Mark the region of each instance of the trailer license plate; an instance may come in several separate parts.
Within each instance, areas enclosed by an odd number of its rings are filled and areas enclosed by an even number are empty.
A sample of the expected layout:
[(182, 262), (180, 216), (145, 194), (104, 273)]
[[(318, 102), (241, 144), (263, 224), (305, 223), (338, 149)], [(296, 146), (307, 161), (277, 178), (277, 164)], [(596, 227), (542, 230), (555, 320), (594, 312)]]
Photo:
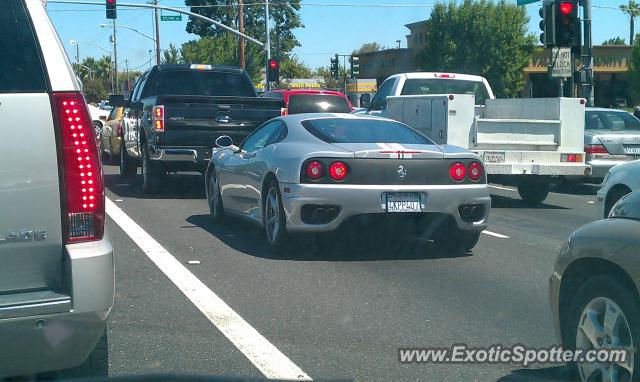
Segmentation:
[(487, 163), (504, 163), (505, 161), (505, 153), (503, 152), (485, 152), (484, 155), (484, 161)]
[(386, 193), (386, 211), (392, 213), (422, 212), (421, 202), (419, 193)]
[(640, 155), (640, 146), (629, 146), (625, 147), (625, 154), (630, 155)]

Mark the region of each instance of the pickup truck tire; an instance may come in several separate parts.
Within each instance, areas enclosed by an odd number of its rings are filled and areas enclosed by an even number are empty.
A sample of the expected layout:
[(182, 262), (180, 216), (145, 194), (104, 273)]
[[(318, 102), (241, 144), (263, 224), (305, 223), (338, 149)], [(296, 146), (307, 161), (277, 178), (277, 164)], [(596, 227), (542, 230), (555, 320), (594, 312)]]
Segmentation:
[(108, 377), (108, 341), (107, 328), (105, 327), (104, 331), (88, 358), (79, 366), (69, 369), (60, 371), (55, 373), (54, 379), (59, 380), (82, 379), (86, 379), (100, 377)]
[(547, 197), (549, 193), (550, 189), (550, 184), (548, 183), (535, 182), (524, 180), (519, 182), (517, 186), (518, 192), (522, 199), (527, 205), (532, 206), (536, 206), (543, 202)]
[(120, 166), (119, 164), (120, 174), (121, 178), (126, 179), (131, 179), (136, 175), (137, 171), (137, 165), (133, 159), (129, 157), (126, 151), (124, 140), (122, 140), (120, 147)]
[(215, 170), (211, 170), (211, 175), (208, 176), (206, 187), (207, 191), (207, 198), (209, 206), (210, 214), (212, 218), (215, 222), (219, 222), (223, 220), (225, 216), (220, 190), (216, 175)]
[(279, 248), (283, 247), (287, 239), (285, 214), (278, 184), (276, 180), (270, 180), (266, 189), (267, 190), (266, 195), (263, 199), (263, 214), (262, 214), (266, 238), (271, 247), (275, 248)]
[(164, 175), (162, 167), (162, 164), (151, 160), (150, 158), (148, 146), (146, 144), (142, 144), (142, 191), (147, 194), (156, 193), (161, 183), (162, 178)]

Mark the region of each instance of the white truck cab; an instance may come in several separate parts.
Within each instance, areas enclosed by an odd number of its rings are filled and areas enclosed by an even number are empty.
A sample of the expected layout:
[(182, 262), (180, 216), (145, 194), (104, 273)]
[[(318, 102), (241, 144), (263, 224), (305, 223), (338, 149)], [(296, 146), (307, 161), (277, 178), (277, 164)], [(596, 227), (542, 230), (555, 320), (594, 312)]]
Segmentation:
[(530, 204), (537, 204), (546, 199), (551, 184), (565, 179), (580, 178), (590, 174), (591, 168), (586, 164), (583, 141), (584, 129), (585, 100), (576, 98), (512, 99), (496, 99), (492, 90), (485, 78), (479, 76), (453, 73), (405, 73), (392, 76), (383, 82), (366, 113), (390, 118), (403, 122), (425, 134), (438, 144), (460, 146), (476, 153), (483, 158), (490, 182), (517, 186), (521, 197)]

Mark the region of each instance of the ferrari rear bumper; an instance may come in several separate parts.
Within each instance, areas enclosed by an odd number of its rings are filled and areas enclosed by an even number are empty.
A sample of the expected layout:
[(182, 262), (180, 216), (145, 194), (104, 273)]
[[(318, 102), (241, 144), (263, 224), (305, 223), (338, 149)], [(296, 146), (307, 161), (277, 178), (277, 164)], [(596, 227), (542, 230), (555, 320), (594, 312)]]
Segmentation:
[[(335, 230), (346, 220), (357, 215), (372, 214), (391, 214), (397, 216), (403, 213), (387, 212), (387, 195), (391, 193), (406, 193), (420, 199), (420, 212), (425, 214), (434, 213), (451, 216), (461, 230), (480, 231), (486, 228), (491, 204), (488, 185), (484, 184), (448, 185), (408, 185), (404, 186), (327, 184), (300, 184), (282, 183), (280, 187), (286, 218), (287, 230), (291, 232), (322, 232)], [(314, 221), (304, 216), (310, 207), (324, 209), (331, 212), (328, 219)], [(467, 216), (463, 217), (467, 208), (474, 208), (478, 213), (471, 217)]]

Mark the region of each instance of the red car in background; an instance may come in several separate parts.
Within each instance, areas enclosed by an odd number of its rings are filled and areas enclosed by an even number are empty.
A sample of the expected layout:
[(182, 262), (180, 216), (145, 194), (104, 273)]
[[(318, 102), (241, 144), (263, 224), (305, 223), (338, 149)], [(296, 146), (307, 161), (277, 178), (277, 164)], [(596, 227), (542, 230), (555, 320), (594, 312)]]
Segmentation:
[(283, 100), (285, 107), (282, 111), (282, 115), (306, 113), (350, 113), (353, 109), (352, 105), (346, 95), (340, 92), (327, 90), (312, 90), (308, 89), (302, 90), (294, 90), (279, 89), (267, 92), (262, 97), (278, 98)]

